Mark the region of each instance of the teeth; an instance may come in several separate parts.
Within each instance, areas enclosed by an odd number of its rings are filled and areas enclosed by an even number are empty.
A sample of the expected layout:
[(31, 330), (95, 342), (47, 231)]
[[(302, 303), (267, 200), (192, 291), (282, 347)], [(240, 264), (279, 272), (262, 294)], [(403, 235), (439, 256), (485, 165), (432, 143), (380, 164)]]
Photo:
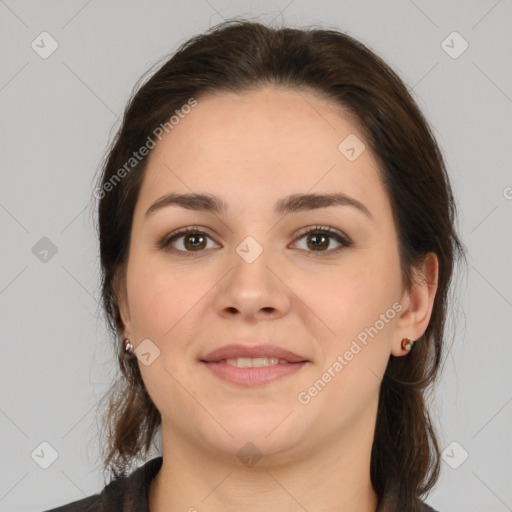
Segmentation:
[[(224, 360), (229, 364), (233, 366), (242, 367), (240, 368), (258, 367), (271, 366), (279, 364), (285, 364), (289, 363), (286, 360), (272, 357), (268, 358), (267, 357), (249, 358), (241, 357), (234, 359), (230, 359)], [(218, 362), (224, 362), (223, 360)]]

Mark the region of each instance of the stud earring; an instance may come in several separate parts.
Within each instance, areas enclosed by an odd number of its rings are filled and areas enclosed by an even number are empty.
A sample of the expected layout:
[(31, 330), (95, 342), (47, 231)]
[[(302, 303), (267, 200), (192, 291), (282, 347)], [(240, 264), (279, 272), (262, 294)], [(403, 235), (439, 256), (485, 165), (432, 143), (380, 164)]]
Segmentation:
[(134, 356), (133, 351), (133, 346), (128, 338), (126, 338), (123, 340), (124, 344), (125, 356), (129, 358), (131, 358)]
[(402, 350), (404, 350), (408, 353), (409, 353), (413, 346), (416, 340), (412, 340), (408, 338), (404, 337), (401, 341), (401, 346)]

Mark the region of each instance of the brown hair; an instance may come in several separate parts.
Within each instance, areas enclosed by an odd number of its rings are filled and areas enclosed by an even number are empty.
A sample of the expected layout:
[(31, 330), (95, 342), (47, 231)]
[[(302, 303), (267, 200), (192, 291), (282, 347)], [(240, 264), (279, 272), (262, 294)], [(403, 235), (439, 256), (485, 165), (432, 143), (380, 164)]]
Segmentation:
[(323, 95), (358, 120), (365, 137), (380, 165), (399, 235), (400, 260), (404, 284), (414, 285), (413, 271), (431, 251), (439, 258), (438, 286), (430, 322), (424, 334), (407, 357), (390, 357), (381, 386), (376, 427), (371, 457), (371, 480), (377, 494), (381, 511), (420, 510), (419, 498), (434, 486), (440, 473), (440, 452), (435, 430), (426, 405), (424, 393), (437, 377), (440, 367), (447, 309), (448, 290), (456, 257), (465, 253), (455, 231), (455, 204), (442, 156), (429, 126), (404, 84), (385, 62), (360, 42), (338, 31), (313, 27), (301, 29), (273, 28), (257, 22), (235, 19), (220, 24), (184, 43), (132, 96), (127, 105), (121, 125), (107, 152), (97, 188), (102, 279), (102, 300), (108, 322), (116, 341), (115, 347), (121, 373), (105, 397), (109, 400), (103, 417), (105, 429), (104, 470), (109, 468), (115, 477), (124, 476), (133, 460), (147, 453), (161, 423), (161, 417), (144, 386), (136, 359), (124, 360), (122, 341), (123, 326), (117, 298), (126, 268), (132, 219), (147, 158), (132, 162), (132, 154), (154, 136), (155, 128), (164, 124), (191, 99), (216, 91), (240, 93), (261, 86), (272, 85), (290, 88), (308, 88)]

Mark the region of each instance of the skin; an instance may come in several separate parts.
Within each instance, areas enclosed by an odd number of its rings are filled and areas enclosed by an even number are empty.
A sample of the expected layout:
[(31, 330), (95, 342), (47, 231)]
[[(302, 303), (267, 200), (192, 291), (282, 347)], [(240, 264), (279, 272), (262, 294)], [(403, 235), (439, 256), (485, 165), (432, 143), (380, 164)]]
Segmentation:
[[(242, 94), (218, 93), (199, 98), (197, 106), (153, 148), (134, 213), (128, 262), (119, 295), (125, 333), (135, 347), (148, 337), (161, 353), (149, 366), (138, 362), (146, 387), (162, 417), (163, 465), (150, 487), (149, 504), (151, 512), (197, 511), (321, 511), (375, 512), (378, 498), (370, 482), (370, 456), (374, 433), (380, 383), (390, 356), (406, 356), (400, 345), (403, 337), (418, 339), (428, 326), (436, 289), (438, 266), (436, 255), (428, 255), (421, 271), (427, 279), (408, 289), (402, 283), (396, 227), (377, 163), (368, 146), (355, 161), (349, 161), (337, 148), (350, 133), (365, 141), (357, 125), (326, 99), (310, 91), (266, 87)], [(273, 343), (303, 356), (310, 361), (297, 373), (264, 386), (246, 389), (220, 380), (199, 364), (199, 358), (217, 347), (243, 340), (248, 344)], [(298, 402), (298, 393), (308, 390), (366, 328), (373, 325), (398, 300), (402, 308), (353, 358), (306, 406)], [(349, 206), (334, 206), (280, 216), (273, 213), (274, 202), (289, 194), (343, 192), (366, 205), (372, 218)], [(222, 215), (169, 206), (144, 219), (146, 210), (160, 197), (168, 193), (206, 192), (221, 197), (228, 205), (228, 213)], [(317, 248), (303, 232), (318, 225), (331, 227), (350, 237), (353, 245), (336, 250), (341, 244), (331, 237)], [(183, 236), (164, 249), (156, 247), (159, 239), (185, 226), (199, 226), (208, 235), (205, 239)], [(262, 246), (264, 252), (250, 265), (235, 250), (248, 235)], [(237, 457), (237, 452), (250, 441), (263, 456), (250, 468)], [(170, 247), (191, 253), (191, 257), (170, 252)]]

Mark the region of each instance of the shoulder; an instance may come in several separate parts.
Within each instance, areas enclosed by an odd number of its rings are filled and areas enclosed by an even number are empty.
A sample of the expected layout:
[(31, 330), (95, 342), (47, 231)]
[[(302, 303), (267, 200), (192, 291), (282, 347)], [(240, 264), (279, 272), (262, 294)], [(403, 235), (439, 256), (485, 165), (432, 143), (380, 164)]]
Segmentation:
[(429, 506), (429, 505), (422, 501), (421, 504), (423, 508), (422, 507), (422, 512), (440, 512)]
[(99, 510), (99, 505), (101, 497), (100, 493), (95, 495), (90, 496), (49, 510), (43, 512), (91, 512)]
[(100, 493), (48, 510), (43, 512), (112, 512), (128, 510), (136, 510), (142, 512), (149, 512), (148, 505), (148, 495), (149, 487), (151, 482), (158, 472), (162, 463), (162, 456), (150, 460), (127, 476), (116, 479), (107, 484)]

